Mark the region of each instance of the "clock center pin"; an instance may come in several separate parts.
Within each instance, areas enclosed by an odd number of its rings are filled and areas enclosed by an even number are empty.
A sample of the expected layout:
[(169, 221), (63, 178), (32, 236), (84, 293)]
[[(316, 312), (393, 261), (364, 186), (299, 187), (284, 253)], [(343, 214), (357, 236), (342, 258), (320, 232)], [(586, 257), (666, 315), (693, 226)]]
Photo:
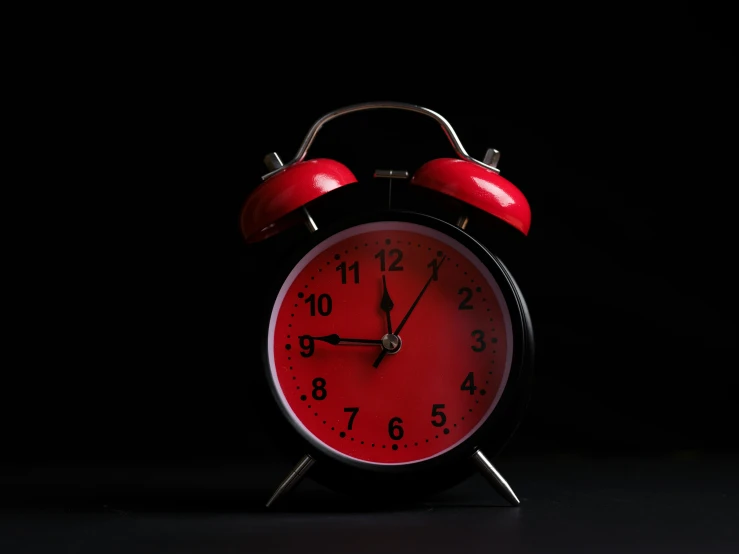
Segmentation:
[(402, 342), (399, 336), (392, 334), (385, 334), (382, 338), (382, 347), (390, 354), (394, 354), (398, 352), (401, 348)]

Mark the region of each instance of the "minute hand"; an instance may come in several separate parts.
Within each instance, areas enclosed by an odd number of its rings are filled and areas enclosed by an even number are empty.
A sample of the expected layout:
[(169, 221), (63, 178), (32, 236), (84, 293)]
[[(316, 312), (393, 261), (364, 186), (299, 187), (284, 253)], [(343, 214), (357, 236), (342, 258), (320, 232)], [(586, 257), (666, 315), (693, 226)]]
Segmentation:
[[(413, 311), (432, 281), (436, 280), (437, 273), (447, 256), (443, 256), (437, 267), (435, 267), (433, 272), (427, 281), (419, 294), (395, 330), (393, 334), (397, 336), (405, 325)], [(383, 349), (373, 364), (373, 367), (377, 368), (387, 353), (387, 350)]]
[(326, 342), (333, 345), (381, 345), (383, 340), (377, 339), (369, 339), (347, 338), (340, 337), (336, 334), (332, 334), (330, 335), (317, 337), (313, 337), (309, 335), (305, 335), (304, 337), (310, 338), (315, 341), (316, 340)]

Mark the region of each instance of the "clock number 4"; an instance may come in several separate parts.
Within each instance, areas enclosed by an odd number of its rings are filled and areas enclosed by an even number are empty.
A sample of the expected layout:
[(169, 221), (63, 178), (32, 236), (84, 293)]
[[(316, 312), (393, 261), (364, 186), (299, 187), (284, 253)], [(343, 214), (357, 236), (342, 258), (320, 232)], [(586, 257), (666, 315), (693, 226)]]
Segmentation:
[(353, 272), (353, 282), (358, 285), (359, 281), (359, 265), (358, 261), (356, 261), (347, 267), (346, 262), (343, 262), (337, 266), (336, 271), (341, 271), (341, 280), (342, 284), (347, 284), (347, 275), (348, 271)]
[(328, 316), (332, 310), (332, 298), (327, 294), (320, 294), (316, 300), (316, 294), (310, 294), (304, 302), (310, 305), (310, 315), (315, 317), (316, 313), (322, 316)]
[(404, 430), (399, 424), (403, 423), (402, 419), (398, 417), (395, 417), (390, 419), (388, 426), (388, 430), (390, 438), (394, 440), (401, 440), (404, 434)]
[(475, 391), (478, 387), (474, 385), (474, 373), (470, 371), (462, 384), (460, 390), (465, 391), (469, 391), (469, 395), (473, 395)]
[(356, 416), (360, 408), (356, 407), (346, 407), (348, 408), (344, 408), (344, 412), (351, 413), (351, 414), (349, 418), (347, 428), (348, 430), (352, 430), (353, 423)]
[[(387, 257), (392, 259), (388, 269), (390, 271), (401, 271), (405, 268), (399, 265), (403, 257), (402, 251), (398, 249), (391, 249)], [(380, 269), (382, 272), (386, 271), (386, 253), (385, 249), (381, 249), (374, 257), (380, 259)]]

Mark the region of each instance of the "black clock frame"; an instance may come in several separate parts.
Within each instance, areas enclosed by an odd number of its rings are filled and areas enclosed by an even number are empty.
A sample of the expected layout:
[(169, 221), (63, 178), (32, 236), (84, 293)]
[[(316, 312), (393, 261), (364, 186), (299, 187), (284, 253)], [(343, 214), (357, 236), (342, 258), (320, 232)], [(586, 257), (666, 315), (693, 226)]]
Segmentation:
[[(385, 210), (347, 218), (321, 229), (310, 235), (287, 256), (277, 271), (266, 301), (262, 322), (261, 350), (264, 369), (263, 382), (273, 402), (267, 402), (265, 423), (269, 428), (279, 450), (295, 462), (306, 454), (317, 460), (307, 475), (317, 482), (335, 491), (368, 497), (396, 498), (406, 500), (420, 497), (449, 488), (471, 475), (476, 470), (469, 458), (480, 448), (490, 458), (499, 453), (518, 427), (528, 403), (533, 376), (534, 339), (530, 316), (521, 291), (503, 262), (486, 247), (460, 228), (435, 217), (410, 211)], [(379, 221), (395, 221), (415, 223), (444, 233), (466, 246), (489, 270), (500, 287), (510, 313), (514, 348), (508, 380), (497, 406), (477, 431), (450, 451), (429, 460), (403, 465), (358, 465), (325, 451), (302, 435), (291, 422), (272, 380), (268, 359), (268, 336), (269, 322), (276, 298), (287, 277), (301, 259), (314, 247), (336, 233), (358, 225)]]

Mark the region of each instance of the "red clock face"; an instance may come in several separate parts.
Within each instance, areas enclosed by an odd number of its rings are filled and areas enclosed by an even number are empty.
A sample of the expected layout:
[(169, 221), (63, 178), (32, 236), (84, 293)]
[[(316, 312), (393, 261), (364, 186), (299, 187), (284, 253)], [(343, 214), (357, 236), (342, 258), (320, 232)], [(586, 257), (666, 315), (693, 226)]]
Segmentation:
[(396, 465), (420, 462), (441, 455), (468, 439), (493, 412), (506, 384), (512, 357), (511, 319), (498, 283), (481, 260), (462, 244), (444, 233), (418, 224), (396, 221), (383, 221), (356, 226), (329, 237), (305, 255), (288, 276), (279, 293), (271, 315), (268, 339), (268, 358), (276, 395), (295, 428), (310, 442), (332, 456), (362, 464)]

